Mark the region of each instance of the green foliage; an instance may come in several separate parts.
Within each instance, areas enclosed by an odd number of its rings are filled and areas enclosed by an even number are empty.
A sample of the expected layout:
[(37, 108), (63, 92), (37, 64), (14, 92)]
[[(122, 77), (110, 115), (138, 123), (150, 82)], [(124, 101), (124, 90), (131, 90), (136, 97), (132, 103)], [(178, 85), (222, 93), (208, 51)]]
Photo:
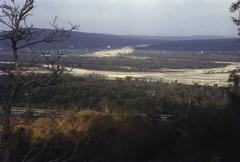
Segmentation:
[[(220, 109), (225, 108), (228, 104), (229, 98), (228, 93), (225, 88), (195, 85), (171, 84), (160, 82), (150, 82), (138, 80), (127, 81), (123, 80), (110, 80), (91, 78), (66, 78), (65, 82), (58, 86), (49, 88), (36, 90), (32, 95), (32, 101), (33, 107), (58, 108), (71, 110), (72, 109), (78, 110), (85, 109), (103, 110), (104, 105), (108, 107), (110, 112), (139, 113), (158, 114), (163, 113), (180, 114), (184, 114), (191, 109), (200, 109), (204, 110), (211, 109)], [(18, 101), (19, 104), (25, 103), (27, 105), (28, 100), (26, 98)]]
[[(230, 8), (230, 10), (231, 12), (239, 14), (240, 12), (240, 1), (239, 0), (233, 3), (232, 4)], [(240, 24), (240, 20), (238, 16), (236, 17), (232, 17), (232, 19), (235, 24), (238, 28), (239, 33), (240, 35), (240, 27), (239, 29)]]
[(229, 80), (228, 78), (229, 82), (231, 82), (233, 84), (234, 88), (239, 88), (240, 86), (240, 75), (239, 74), (240, 70), (238, 69), (236, 70), (231, 71), (230, 75), (229, 76)]

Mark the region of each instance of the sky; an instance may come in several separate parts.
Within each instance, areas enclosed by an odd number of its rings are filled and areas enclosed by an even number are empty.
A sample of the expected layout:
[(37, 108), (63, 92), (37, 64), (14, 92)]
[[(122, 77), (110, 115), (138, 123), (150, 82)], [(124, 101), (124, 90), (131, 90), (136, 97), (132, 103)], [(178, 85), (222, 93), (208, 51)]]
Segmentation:
[(198, 35), (225, 36), (237, 36), (237, 30), (232, 22), (231, 17), (233, 14), (229, 12), (229, 8), (233, 0), (36, 0), (35, 8), (30, 22), (37, 27), (48, 28), (50, 23), (56, 15), (59, 19), (59, 23), (67, 26), (69, 22), (80, 25), (79, 31), (85, 32), (98, 33), (118, 34), (125, 35), (144, 35), (167, 36), (194, 36)]

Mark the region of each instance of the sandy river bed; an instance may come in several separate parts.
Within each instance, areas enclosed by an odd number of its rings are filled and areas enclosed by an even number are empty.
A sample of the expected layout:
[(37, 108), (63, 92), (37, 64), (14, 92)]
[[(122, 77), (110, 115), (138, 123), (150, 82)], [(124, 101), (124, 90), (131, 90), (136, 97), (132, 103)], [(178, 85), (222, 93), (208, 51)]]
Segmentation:
[[(231, 71), (239, 67), (240, 67), (240, 62), (226, 62), (230, 65), (222, 68), (202, 69), (162, 69), (157, 72), (127, 72), (105, 71), (89, 70), (83, 69), (74, 69), (72, 73), (76, 76), (79, 76), (93, 73), (107, 76), (110, 79), (125, 78), (128, 76), (130, 76), (134, 78), (144, 78), (147, 80), (161, 81), (168, 82), (175, 82), (187, 84), (191, 84), (212, 85), (226, 86), (230, 83), (228, 83), (228, 79), (230, 72)], [(220, 63), (227, 63), (225, 62), (217, 62)]]

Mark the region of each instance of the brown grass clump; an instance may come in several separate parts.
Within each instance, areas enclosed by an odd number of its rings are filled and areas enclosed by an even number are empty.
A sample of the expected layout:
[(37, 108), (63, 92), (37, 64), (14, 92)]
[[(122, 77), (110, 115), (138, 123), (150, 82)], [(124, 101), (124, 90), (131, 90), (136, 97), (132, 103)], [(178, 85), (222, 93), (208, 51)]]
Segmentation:
[(62, 117), (58, 116), (48, 117), (43, 117), (37, 118), (27, 122), (22, 119), (13, 119), (13, 124), (15, 125), (14, 129), (16, 130), (20, 128), (24, 128), (31, 136), (33, 141), (40, 139), (46, 139), (54, 137), (56, 135), (61, 134), (65, 136), (73, 136), (77, 137), (79, 135), (87, 133), (91, 129), (97, 128), (112, 129), (118, 130), (119, 132), (123, 132), (127, 130), (130, 132), (134, 130), (138, 130), (143, 128), (143, 122), (139, 122), (137, 117), (129, 115), (113, 114), (107, 113), (103, 113), (91, 110), (86, 110), (78, 112), (70, 114), (72, 115)]
[(84, 110), (79, 112), (73, 113), (71, 115), (62, 117), (60, 116), (45, 117), (41, 117), (27, 121), (26, 121), (22, 118), (13, 118), (12, 121), (15, 130), (22, 128), (26, 129), (27, 131), (31, 133), (31, 136), (33, 140), (44, 138), (49, 138), (53, 137), (58, 134), (62, 134), (66, 136), (75, 134), (76, 135), (87, 132), (90, 127), (94, 124), (107, 126), (109, 124), (113, 125), (112, 120), (115, 120), (116, 123), (120, 121), (120, 117), (116, 115), (111, 115), (91, 110)]

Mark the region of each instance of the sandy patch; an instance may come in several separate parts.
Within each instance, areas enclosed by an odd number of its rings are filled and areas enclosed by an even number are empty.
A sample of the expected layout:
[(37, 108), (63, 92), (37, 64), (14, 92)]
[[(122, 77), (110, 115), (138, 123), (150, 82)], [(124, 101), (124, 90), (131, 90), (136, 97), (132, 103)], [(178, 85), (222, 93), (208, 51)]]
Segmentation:
[(125, 47), (125, 48), (113, 50), (110, 50), (98, 51), (92, 54), (88, 54), (87, 56), (94, 57), (117, 57), (130, 54), (134, 52), (134, 49), (129, 47)]
[(127, 58), (138, 60), (145, 60), (149, 59), (149, 57), (135, 56), (124, 56)]
[(106, 76), (110, 79), (125, 78), (128, 76), (130, 76), (134, 78), (157, 81), (171, 82), (175, 82), (187, 84), (193, 84), (210, 85), (214, 85), (225, 86), (229, 85), (228, 80), (229, 75), (231, 71), (239, 67), (240, 67), (240, 62), (231, 62), (231, 64), (227, 66), (222, 68), (200, 69), (162, 69), (158, 72), (127, 72), (105, 71), (88, 70), (84, 69), (73, 69), (73, 75), (78, 76), (89, 74), (93, 73)]

